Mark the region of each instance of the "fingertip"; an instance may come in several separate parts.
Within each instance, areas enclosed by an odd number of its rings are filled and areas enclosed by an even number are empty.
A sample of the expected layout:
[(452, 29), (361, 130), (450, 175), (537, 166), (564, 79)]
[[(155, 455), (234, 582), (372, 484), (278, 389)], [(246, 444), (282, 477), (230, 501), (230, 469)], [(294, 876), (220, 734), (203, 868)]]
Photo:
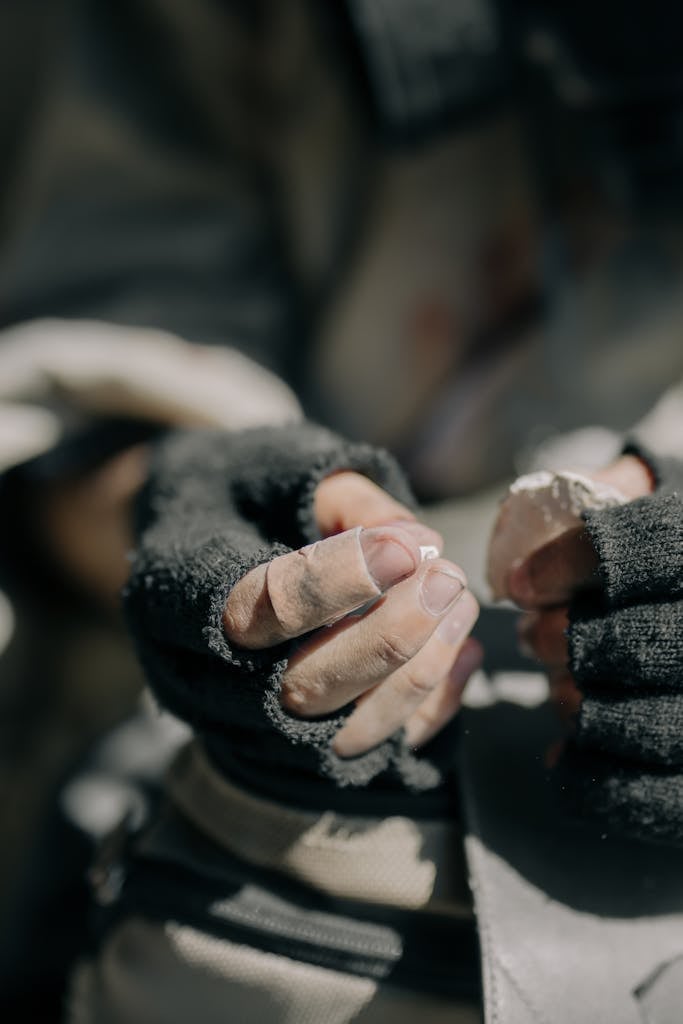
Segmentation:
[(480, 668), (483, 662), (485, 652), (482, 644), (475, 637), (467, 637), (452, 668), (450, 675), (451, 681), (463, 688), (472, 674)]

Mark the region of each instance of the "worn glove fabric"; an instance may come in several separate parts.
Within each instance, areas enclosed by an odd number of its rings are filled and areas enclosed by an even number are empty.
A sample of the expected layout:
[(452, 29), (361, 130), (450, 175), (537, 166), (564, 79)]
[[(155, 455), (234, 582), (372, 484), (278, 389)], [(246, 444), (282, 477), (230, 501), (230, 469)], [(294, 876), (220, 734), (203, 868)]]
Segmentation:
[(562, 790), (578, 810), (600, 819), (604, 825), (657, 841), (683, 842), (683, 487), (683, 466), (672, 460), (650, 460), (659, 488), (654, 494), (630, 503), (585, 515), (587, 528), (599, 556), (603, 587), (598, 597), (578, 598), (570, 609), (569, 649), (571, 670), (583, 694), (576, 737), (559, 765), (558, 777)]
[(313, 492), (318, 481), (341, 467), (362, 472), (406, 504), (414, 502), (400, 469), (387, 453), (365, 445), (351, 444), (308, 422), (284, 428), (254, 430), (237, 433), (194, 431), (170, 435), (156, 448), (148, 483), (138, 502), (139, 543), (124, 600), (127, 617), (148, 681), (161, 703), (206, 735), (211, 748), (222, 747), (227, 757), (258, 765), (264, 778), (289, 772), (290, 776), (323, 775), (339, 786), (363, 786), (379, 775), (389, 776), (408, 789), (423, 790), (439, 785), (441, 774), (427, 758), (419, 758), (407, 748), (401, 733), (358, 758), (340, 760), (330, 749), (330, 741), (351, 710), (350, 706), (318, 720), (294, 718), (280, 706), (279, 691), (291, 643), (257, 652), (232, 649), (222, 630), (222, 612), (230, 588), (254, 566), (319, 538), (313, 517)]

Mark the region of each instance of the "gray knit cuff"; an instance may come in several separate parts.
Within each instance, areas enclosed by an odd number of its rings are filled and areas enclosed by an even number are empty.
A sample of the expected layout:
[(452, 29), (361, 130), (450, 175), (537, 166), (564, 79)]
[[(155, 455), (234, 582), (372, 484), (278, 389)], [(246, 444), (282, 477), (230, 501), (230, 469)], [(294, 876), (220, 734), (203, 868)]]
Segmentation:
[(402, 731), (362, 756), (343, 760), (333, 753), (329, 742), (353, 709), (350, 705), (331, 715), (309, 720), (290, 715), (280, 704), (280, 689), (292, 642), (257, 651), (247, 651), (230, 644), (223, 630), (222, 613), (231, 587), (254, 566), (319, 537), (312, 510), (315, 487), (327, 474), (344, 469), (363, 473), (406, 505), (414, 501), (396, 460), (382, 450), (348, 442), (313, 424), (304, 423), (272, 430), (263, 428), (231, 435), (223, 432), (184, 432), (170, 437), (157, 448), (149, 483), (139, 501), (140, 544), (125, 597), (127, 617), (147, 677), (160, 702), (201, 731), (221, 738), (233, 752), (279, 767), (330, 778), (338, 785), (366, 785), (377, 776), (388, 772), (409, 789), (425, 790), (440, 785), (441, 774), (434, 764), (408, 750)]
[(577, 749), (574, 744), (568, 744), (553, 774), (553, 786), (566, 812), (584, 821), (594, 822), (602, 835), (612, 830), (650, 842), (683, 845), (683, 772), (666, 769), (655, 770), (632, 763)]
[(595, 603), (585, 600), (575, 602), (570, 609), (569, 648), (569, 664), (575, 680), (584, 690), (593, 686), (611, 686), (632, 693), (638, 690), (681, 692), (683, 696), (683, 601), (661, 602), (602, 611)]
[(597, 511), (587, 511), (584, 516), (588, 532), (600, 559), (600, 571), (608, 603), (613, 607), (636, 602), (647, 602), (661, 598), (675, 598), (683, 595), (683, 500), (678, 494), (661, 492), (624, 504)]
[(672, 767), (683, 766), (683, 700), (679, 695), (667, 694), (628, 696), (613, 693), (593, 694), (584, 699), (580, 711), (576, 739), (577, 745), (638, 763), (644, 767), (665, 766)]

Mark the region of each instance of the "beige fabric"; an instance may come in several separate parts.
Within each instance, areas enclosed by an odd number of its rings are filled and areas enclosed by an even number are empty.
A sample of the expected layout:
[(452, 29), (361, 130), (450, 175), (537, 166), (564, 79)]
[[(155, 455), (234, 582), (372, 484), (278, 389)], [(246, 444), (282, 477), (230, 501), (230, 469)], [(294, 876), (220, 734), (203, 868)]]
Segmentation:
[(69, 425), (94, 416), (127, 416), (148, 418), (165, 424), (239, 429), (269, 424), (278, 425), (301, 418), (300, 404), (287, 386), (278, 378), (237, 351), (192, 344), (161, 330), (123, 327), (97, 321), (37, 320), (0, 331), (0, 471), (49, 449)]
[(325, 1024), (414, 1024), (418, 1019), (434, 1024), (475, 1024), (481, 1019), (478, 1010), (470, 1003), (419, 994), (323, 968), (297, 962), (242, 945), (210, 937), (190, 928), (171, 923), (163, 926), (132, 918), (117, 929), (97, 964), (83, 964), (74, 979), (69, 1016), (70, 1024), (184, 1024), (195, 1019), (204, 1024)]
[(459, 916), (470, 916), (471, 910), (465, 878), (461, 836), (456, 824), (437, 821), (420, 821), (398, 816), (383, 818), (354, 818), (328, 811), (320, 813), (284, 807), (237, 788), (212, 768), (197, 740), (182, 750), (169, 771), (168, 788), (172, 800), (192, 823), (235, 856), (260, 867), (274, 869), (336, 896), (411, 909), (423, 909)]
[[(203, 1024), (352, 1024), (412, 1024), (421, 1019), (433, 1024), (473, 1024), (480, 1021), (480, 1009), (472, 1001), (429, 995), (295, 960), (207, 934), (172, 920), (160, 924), (131, 916), (113, 931), (97, 959), (80, 964), (73, 980), (67, 1018), (70, 1024), (179, 1024), (196, 1019)], [(350, 818), (328, 812), (319, 814), (283, 807), (243, 791), (215, 772), (195, 739), (178, 754), (167, 779), (170, 797), (190, 820), (225, 849), (257, 866), (272, 868), (333, 895), (412, 908), (423, 907), (459, 915), (470, 914), (463, 892), (461, 841), (456, 829), (437, 822), (414, 822), (406, 818), (372, 819)], [(144, 836), (138, 841), (144, 853)]]
[[(99, 321), (46, 319), (29, 321), (0, 331), (0, 473), (52, 449), (69, 430), (107, 416), (145, 418), (171, 426), (241, 429), (271, 424), (275, 426), (300, 419), (303, 413), (294, 394), (280, 379), (236, 350), (193, 344), (162, 330), (119, 326)], [(13, 613), (5, 596), (0, 591), (0, 652), (8, 643), (13, 630)]]
[[(0, 331), (0, 472), (51, 449), (67, 431), (109, 415), (143, 417), (174, 425), (238, 428), (296, 420), (301, 414), (297, 399), (278, 379), (236, 351), (191, 344), (168, 333), (148, 329), (126, 328), (95, 321), (37, 320)], [(0, 590), (0, 683), (6, 708), (21, 709), (22, 745), (7, 745), (0, 760), (0, 805), (2, 809), (3, 842), (0, 851), (0, 917), (11, 895), (45, 805), (46, 794), (96, 735), (128, 713), (143, 681), (121, 628), (100, 622), (93, 611), (93, 622), (69, 615), (68, 604), (34, 620), (26, 607), (16, 611)], [(32, 693), (36, 693), (30, 722), (25, 721)], [(49, 684), (49, 700), (41, 687)]]
[(634, 433), (654, 451), (661, 455), (683, 458), (683, 382), (679, 382), (665, 392), (650, 412), (634, 427)]
[(461, 772), (463, 799), (468, 825), (466, 845), (477, 912), (486, 1021), (495, 1024), (667, 1024), (683, 1020), (681, 1005), (675, 1017), (652, 1016), (639, 1001), (638, 988), (683, 952), (683, 881), (680, 849), (630, 840), (568, 820), (549, 780), (544, 756), (561, 731), (553, 705), (547, 701), (548, 681), (539, 674), (504, 672), (489, 681), (482, 675), (462, 714)]

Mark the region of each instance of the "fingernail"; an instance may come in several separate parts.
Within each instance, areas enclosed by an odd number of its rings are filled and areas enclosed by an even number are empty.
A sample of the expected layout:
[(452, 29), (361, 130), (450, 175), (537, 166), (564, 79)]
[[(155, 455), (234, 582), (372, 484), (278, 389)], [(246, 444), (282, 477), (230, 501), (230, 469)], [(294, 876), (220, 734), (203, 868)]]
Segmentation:
[(418, 562), (417, 555), (399, 541), (387, 536), (387, 531), (383, 529), (370, 529), (360, 532), (360, 542), (368, 571), (378, 588), (383, 591), (411, 574), (417, 568)]
[(477, 619), (479, 612), (479, 607), (473, 596), (469, 595), (470, 599), (459, 602), (456, 610), (445, 618), (438, 626), (437, 632), (441, 640), (456, 647), (468, 635)]
[(465, 587), (463, 579), (452, 572), (436, 568), (427, 571), (421, 582), (420, 591), (423, 605), (428, 612), (433, 615), (440, 615), (459, 597), (463, 594)]

